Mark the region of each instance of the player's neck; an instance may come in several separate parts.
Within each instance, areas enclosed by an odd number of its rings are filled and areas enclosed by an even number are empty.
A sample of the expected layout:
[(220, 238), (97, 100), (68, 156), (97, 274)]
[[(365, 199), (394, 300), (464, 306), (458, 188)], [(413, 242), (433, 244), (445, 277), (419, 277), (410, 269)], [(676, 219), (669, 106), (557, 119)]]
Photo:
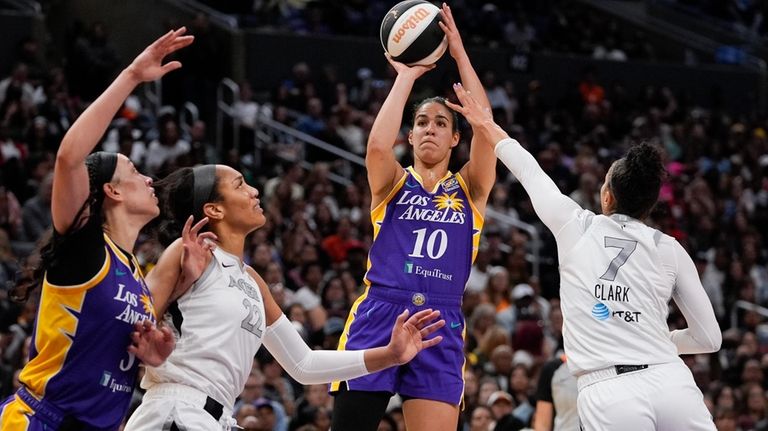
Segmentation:
[(116, 245), (122, 249), (132, 254), (140, 231), (147, 222), (138, 220), (136, 218), (126, 217), (119, 222), (110, 222), (110, 215), (107, 213), (105, 222), (103, 225), (103, 230)]
[(217, 238), (217, 247), (228, 253), (238, 257), (242, 260), (244, 250), (245, 236), (241, 234), (226, 230), (222, 232), (216, 232)]
[(433, 165), (428, 165), (422, 162), (415, 161), (414, 166), (414, 171), (420, 176), (423, 187), (427, 190), (432, 190), (435, 186), (448, 172), (448, 159), (445, 160)]

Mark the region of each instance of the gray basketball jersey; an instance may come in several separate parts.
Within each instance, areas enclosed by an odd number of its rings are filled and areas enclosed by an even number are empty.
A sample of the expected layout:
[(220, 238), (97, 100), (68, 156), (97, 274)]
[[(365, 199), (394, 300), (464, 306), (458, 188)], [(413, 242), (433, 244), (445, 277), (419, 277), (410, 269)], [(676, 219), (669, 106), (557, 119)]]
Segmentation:
[(263, 300), (256, 281), (246, 272), (244, 265), (238, 257), (217, 248), (213, 253), (213, 258), (201, 277), (182, 297), (168, 307), (165, 320), (173, 328), (177, 346), (167, 360), (160, 367), (147, 367), (141, 387), (148, 388), (157, 383), (181, 383), (196, 388), (225, 405), (231, 408), (244, 386), (251, 369), (254, 357), (261, 345), (265, 329), (265, 313)]
[(560, 248), (568, 250), (560, 259), (562, 309), (565, 317), (564, 338), (569, 368), (576, 374), (599, 369), (618, 364), (651, 364), (678, 361), (677, 348), (670, 338), (667, 322), (668, 306), (675, 284), (675, 274), (668, 271), (662, 264), (660, 256), (672, 254), (659, 252), (658, 247), (670, 247), (675, 240), (633, 218), (618, 214), (608, 217), (583, 210), (579, 216), (584, 229), (583, 233), (573, 246), (558, 243)]

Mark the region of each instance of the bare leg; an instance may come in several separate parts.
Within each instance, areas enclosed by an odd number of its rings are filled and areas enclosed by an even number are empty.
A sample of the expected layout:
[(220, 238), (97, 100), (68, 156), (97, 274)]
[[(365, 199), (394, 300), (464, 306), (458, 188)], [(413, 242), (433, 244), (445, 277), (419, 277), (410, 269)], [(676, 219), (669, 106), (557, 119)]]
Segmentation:
[(456, 430), (458, 425), (459, 407), (456, 405), (452, 405), (439, 401), (420, 399), (408, 399), (403, 404), (403, 413), (405, 420), (407, 431), (449, 431)]

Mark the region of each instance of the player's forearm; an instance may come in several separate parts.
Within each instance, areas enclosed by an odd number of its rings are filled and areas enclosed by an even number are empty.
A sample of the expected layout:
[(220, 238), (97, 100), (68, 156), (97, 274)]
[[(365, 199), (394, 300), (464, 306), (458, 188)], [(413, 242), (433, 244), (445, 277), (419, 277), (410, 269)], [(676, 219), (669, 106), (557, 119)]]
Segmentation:
[(127, 69), (122, 71), (112, 83), (78, 118), (64, 136), (57, 155), (57, 164), (69, 163), (73, 165), (78, 165), (82, 163), (99, 141), (122, 104), (140, 82), (131, 71)]
[(473, 98), (484, 108), (490, 108), (490, 103), (482, 83), (470, 61), (468, 56), (464, 50), (463, 52), (456, 57), (454, 57), (461, 78), (462, 86), (471, 92)]
[(263, 344), (292, 378), (303, 384), (319, 384), (337, 380), (345, 380), (362, 376), (369, 373), (365, 358), (365, 351), (341, 351), (311, 350), (299, 335), (285, 315), (281, 315), (272, 325), (268, 326), (263, 339)]
[(385, 369), (399, 364), (394, 356), (386, 346), (384, 346), (365, 350), (364, 359), (367, 370), (371, 373)]
[[(670, 339), (676, 346), (679, 354), (709, 353), (719, 350), (722, 340), (722, 333), (714, 313), (712, 305), (701, 284), (695, 264), (682, 246), (676, 242), (671, 242), (671, 249), (664, 241), (659, 248), (669, 261), (677, 262), (676, 272), (677, 276), (673, 299), (680, 309), (688, 324), (688, 328), (670, 332)], [(671, 255), (666, 254), (671, 251)]]
[(406, 75), (398, 75), (389, 94), (376, 117), (370, 133), (367, 148), (369, 153), (379, 151), (384, 151), (391, 152), (393, 146), (396, 142), (402, 121), (403, 114), (403, 110), (406, 104), (414, 83), (414, 79)]
[(722, 340), (722, 335), (718, 330), (710, 333), (701, 333), (697, 334), (689, 328), (681, 330), (675, 330), (670, 332), (670, 338), (677, 348), (678, 354), (690, 354), (711, 353), (719, 350)]

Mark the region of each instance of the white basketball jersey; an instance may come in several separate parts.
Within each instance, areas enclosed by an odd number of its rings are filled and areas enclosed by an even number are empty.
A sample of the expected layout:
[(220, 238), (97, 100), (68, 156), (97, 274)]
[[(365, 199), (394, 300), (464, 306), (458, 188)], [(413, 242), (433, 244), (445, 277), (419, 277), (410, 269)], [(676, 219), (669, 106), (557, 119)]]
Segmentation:
[(575, 375), (620, 364), (653, 364), (678, 361), (677, 348), (670, 339), (667, 322), (668, 306), (675, 283), (675, 275), (667, 272), (662, 266), (657, 248), (662, 241), (667, 244), (674, 239), (636, 220), (619, 214), (608, 217), (585, 211), (582, 215), (586, 227), (583, 235), (560, 259), (561, 290), (561, 305), (564, 317), (564, 339), (568, 366)]
[(239, 258), (216, 248), (213, 253), (213, 258), (201, 277), (176, 303), (169, 306), (164, 319), (173, 329), (176, 340), (176, 348), (160, 367), (146, 367), (146, 374), (141, 387), (148, 388), (157, 383), (181, 383), (198, 389), (231, 409), (240, 393), (250, 372), (255, 355), (261, 345), (265, 329), (265, 315), (264, 304), (257, 283), (245, 270), (244, 265)]

